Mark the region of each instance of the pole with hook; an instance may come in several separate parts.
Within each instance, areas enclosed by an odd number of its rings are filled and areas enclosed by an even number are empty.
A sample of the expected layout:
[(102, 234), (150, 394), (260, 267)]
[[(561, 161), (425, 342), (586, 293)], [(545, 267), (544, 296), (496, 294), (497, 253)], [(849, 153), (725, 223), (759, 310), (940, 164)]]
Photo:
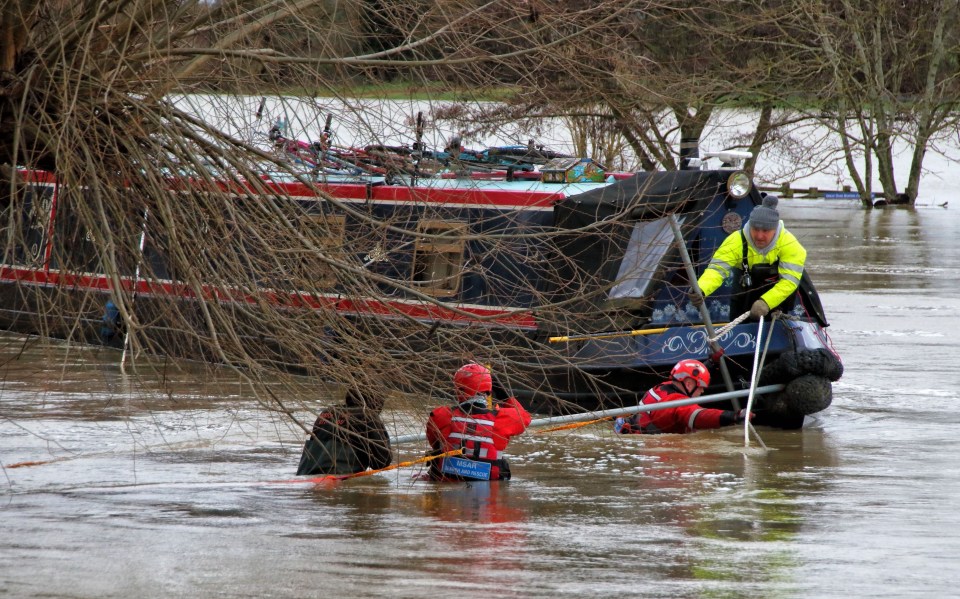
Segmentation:
[[(671, 213), (668, 218), (679, 248), (691, 288), (702, 297), (697, 281), (696, 274), (675, 214)], [(708, 334), (708, 344), (713, 352), (721, 351), (719, 344), (714, 338), (716, 334), (705, 302), (701, 302), (699, 310)], [(719, 363), (722, 377), (728, 391), (733, 391), (734, 387), (724, 357), (721, 352)], [(733, 400), (734, 409), (739, 409), (738, 401)]]

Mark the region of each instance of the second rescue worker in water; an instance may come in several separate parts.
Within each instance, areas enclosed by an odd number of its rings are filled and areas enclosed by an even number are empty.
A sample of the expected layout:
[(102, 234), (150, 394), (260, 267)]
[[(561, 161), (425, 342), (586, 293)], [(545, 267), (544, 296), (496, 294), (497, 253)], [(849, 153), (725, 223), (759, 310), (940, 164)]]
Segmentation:
[[(697, 404), (683, 406), (648, 412), (641, 412), (625, 418), (617, 418), (614, 425), (615, 432), (625, 434), (691, 433), (700, 430), (717, 428), (742, 423), (748, 415), (745, 409), (737, 411), (705, 408)], [(710, 375), (706, 366), (698, 360), (689, 359), (678, 362), (671, 371), (670, 379), (650, 389), (643, 397), (640, 403), (645, 405), (700, 397), (710, 384)], [(754, 414), (749, 413), (749, 418), (753, 420)]]
[[(778, 197), (768, 193), (762, 200), (762, 204), (754, 208), (747, 223), (743, 228), (730, 234), (717, 249), (710, 263), (698, 280), (698, 285), (704, 296), (708, 296), (719, 288), (732, 272), (740, 271), (739, 287), (741, 291), (733, 296), (730, 314), (732, 318), (749, 309), (752, 318), (757, 319), (768, 314), (771, 309), (777, 308), (786, 313), (793, 308), (804, 271), (806, 251), (797, 238), (786, 229), (777, 211)], [(695, 289), (690, 292), (690, 301), (698, 308), (704, 300)]]
[(435, 455), (457, 449), (463, 449), (462, 455), (443, 458), (431, 462), (429, 474), (432, 479), (444, 481), (471, 480), (507, 480), (511, 478), (509, 465), (503, 454), (511, 437), (521, 434), (531, 422), (531, 416), (516, 399), (512, 397), (494, 406), (488, 405), (488, 396), (492, 390), (492, 377), (488, 368), (476, 363), (469, 363), (457, 370), (454, 377), (457, 399), (456, 405), (438, 407), (431, 412), (426, 427), (427, 439)]

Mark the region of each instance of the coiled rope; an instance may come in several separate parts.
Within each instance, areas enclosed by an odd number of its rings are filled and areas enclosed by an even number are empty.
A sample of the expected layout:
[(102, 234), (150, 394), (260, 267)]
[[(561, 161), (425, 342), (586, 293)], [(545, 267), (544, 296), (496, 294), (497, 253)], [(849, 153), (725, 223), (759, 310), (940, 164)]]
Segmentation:
[(750, 316), (750, 312), (748, 311), (742, 314), (735, 319), (716, 331), (714, 336), (708, 338), (708, 341), (712, 343), (718, 340), (731, 329), (744, 321)]

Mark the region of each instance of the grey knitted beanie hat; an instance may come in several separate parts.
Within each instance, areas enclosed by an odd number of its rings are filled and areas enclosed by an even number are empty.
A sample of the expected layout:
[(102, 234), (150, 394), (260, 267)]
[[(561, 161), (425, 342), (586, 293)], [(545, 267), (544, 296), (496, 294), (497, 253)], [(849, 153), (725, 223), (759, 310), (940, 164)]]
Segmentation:
[(776, 229), (779, 223), (780, 217), (777, 207), (778, 203), (778, 198), (772, 194), (766, 194), (762, 200), (762, 204), (754, 208), (750, 215), (749, 221), (751, 228), (763, 230), (771, 230)]

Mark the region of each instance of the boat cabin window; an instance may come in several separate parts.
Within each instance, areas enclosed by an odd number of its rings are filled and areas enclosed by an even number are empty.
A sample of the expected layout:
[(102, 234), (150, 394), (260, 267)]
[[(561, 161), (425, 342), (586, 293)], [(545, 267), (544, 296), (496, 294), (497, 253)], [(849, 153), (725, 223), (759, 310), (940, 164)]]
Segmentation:
[[(8, 243), (5, 244), (3, 262), (33, 267), (42, 267), (44, 262), (47, 246), (54, 187), (19, 183), (12, 194), (6, 195), (9, 189), (3, 189), (2, 210), (3, 222), (12, 224), (7, 231)], [(21, 214), (20, 218), (13, 218), (11, 214)]]
[(645, 298), (655, 291), (657, 283), (657, 276), (662, 260), (673, 244), (673, 234), (667, 217), (652, 221), (636, 222), (618, 272), (616, 283), (610, 291), (609, 299), (618, 304), (630, 300)]
[(463, 267), (465, 241), (463, 237), (467, 232), (466, 224), (440, 221), (421, 221), (418, 225), (418, 236), (415, 245), (412, 267), (412, 283), (424, 293), (438, 297), (447, 297), (455, 295), (458, 291)]

